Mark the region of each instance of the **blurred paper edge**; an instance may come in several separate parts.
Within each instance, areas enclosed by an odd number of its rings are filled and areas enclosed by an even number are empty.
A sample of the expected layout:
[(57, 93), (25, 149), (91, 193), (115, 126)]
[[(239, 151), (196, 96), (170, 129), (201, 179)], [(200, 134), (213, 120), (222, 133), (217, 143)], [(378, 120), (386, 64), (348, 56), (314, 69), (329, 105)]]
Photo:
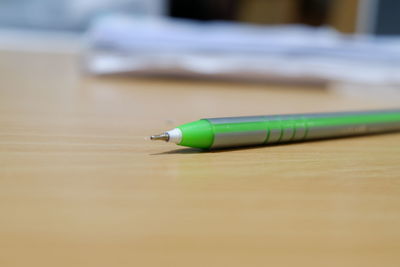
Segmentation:
[(98, 75), (122, 74), (156, 76), (188, 77), (258, 81), (278, 81), (310, 83), (339, 82), (400, 85), (400, 39), (368, 36), (348, 36), (342, 35), (329, 28), (315, 28), (297, 25), (275, 26), (258, 26), (227, 22), (214, 22), (202, 23), (184, 20), (161, 18), (135, 18), (119, 15), (105, 17), (94, 22), (88, 34), (88, 48), (86, 56), (86, 66), (89, 72)]

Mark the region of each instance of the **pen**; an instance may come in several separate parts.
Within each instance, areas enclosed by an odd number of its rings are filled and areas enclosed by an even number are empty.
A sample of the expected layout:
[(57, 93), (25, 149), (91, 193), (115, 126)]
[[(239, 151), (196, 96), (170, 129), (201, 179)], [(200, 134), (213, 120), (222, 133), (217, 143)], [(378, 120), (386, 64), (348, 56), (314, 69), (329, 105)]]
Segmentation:
[(360, 135), (389, 132), (400, 131), (400, 109), (386, 110), (347, 112), (326, 113), (259, 116), (214, 118), (204, 119), (181, 125), (176, 128), (158, 135), (154, 135), (149, 138), (152, 140), (162, 140), (183, 146), (206, 149), (238, 147), (241, 146), (264, 145), (292, 142)]

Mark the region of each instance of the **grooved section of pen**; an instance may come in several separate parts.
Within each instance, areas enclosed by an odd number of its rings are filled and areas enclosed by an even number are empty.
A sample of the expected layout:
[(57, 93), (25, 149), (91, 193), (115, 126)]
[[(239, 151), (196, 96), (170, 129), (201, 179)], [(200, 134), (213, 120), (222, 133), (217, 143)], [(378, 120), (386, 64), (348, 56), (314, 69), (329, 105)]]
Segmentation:
[(264, 143), (267, 144), (271, 144), (283, 142), (297, 141), (301, 141), (306, 137), (307, 131), (307, 123), (303, 116), (299, 115), (294, 116), (290, 115), (285, 116), (276, 116), (267, 120), (269, 133), (268, 137)]
[(268, 133), (269, 131), (268, 137), (265, 141), (264, 144), (272, 144), (277, 143), (280, 141), (283, 134), (280, 116), (272, 116), (274, 117), (267, 118), (268, 123), (267, 128), (268, 126)]

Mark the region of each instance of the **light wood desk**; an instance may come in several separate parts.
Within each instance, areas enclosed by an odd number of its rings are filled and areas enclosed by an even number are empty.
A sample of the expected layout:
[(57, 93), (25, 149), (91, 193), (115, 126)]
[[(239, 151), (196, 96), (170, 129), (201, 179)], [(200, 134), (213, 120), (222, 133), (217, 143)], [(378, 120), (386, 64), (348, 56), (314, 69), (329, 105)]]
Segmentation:
[(329, 90), (296, 87), (240, 84), (216, 82), (134, 78), (96, 78), (81, 74), (78, 56), (7, 51), (0, 54), (0, 267), (25, 266), (56, 267), (167, 266), (381, 266), (400, 266), (400, 134), (395, 134), (206, 153), (162, 143), (148, 143), (144, 137), (179, 124), (205, 117), (326, 111), (392, 107), (397, 104), (378, 99), (349, 97)]

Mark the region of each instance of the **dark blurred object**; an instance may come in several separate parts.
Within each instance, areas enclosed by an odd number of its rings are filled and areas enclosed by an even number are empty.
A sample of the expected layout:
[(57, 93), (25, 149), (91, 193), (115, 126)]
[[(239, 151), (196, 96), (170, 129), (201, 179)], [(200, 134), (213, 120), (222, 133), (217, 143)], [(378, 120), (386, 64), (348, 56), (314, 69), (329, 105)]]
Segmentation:
[(292, 23), (296, 22), (296, 18), (295, 20), (299, 2), (298, 0), (239, 0), (239, 7), (240, 5), (238, 16), (239, 20), (244, 22), (264, 24), (285, 24)]
[(201, 20), (235, 20), (248, 23), (267, 24), (288, 24), (292, 23), (316, 26), (330, 25), (342, 32), (351, 33), (356, 30), (358, 8), (360, 0), (194, 0), (190, 1), (184, 0), (169, 0), (169, 14), (173, 17)]
[(396, 0), (381, 0), (377, 2), (377, 9), (376, 7), (377, 12), (376, 16), (375, 33), (379, 35), (400, 35), (400, 1)]
[(332, 0), (299, 0), (298, 7), (297, 22), (309, 25), (316, 26), (320, 26), (328, 23), (329, 10), (331, 6)]
[(316, 26), (322, 25), (327, 23), (328, 11), (331, 0), (194, 0), (190, 1), (184, 0), (169, 0), (169, 13), (171, 17), (186, 18), (200, 20), (237, 20), (247, 22), (263, 24), (301, 23)]
[(240, 0), (239, 17), (240, 21), (265, 24), (288, 24), (286, 23), (304, 24), (314, 26), (330, 25), (342, 32), (349, 33), (355, 32), (358, 15), (358, 8), (360, 0)]
[(331, 0), (330, 3), (327, 25), (329, 25), (333, 27), (337, 30), (344, 33), (352, 33), (357, 32), (359, 25), (359, 16), (362, 16), (359, 13), (360, 9), (360, 5), (366, 1), (364, 0)]
[(200, 20), (232, 20), (236, 19), (237, 9), (237, 2), (239, 1), (233, 0), (169, 0), (169, 12), (170, 16), (180, 18), (186, 18)]

